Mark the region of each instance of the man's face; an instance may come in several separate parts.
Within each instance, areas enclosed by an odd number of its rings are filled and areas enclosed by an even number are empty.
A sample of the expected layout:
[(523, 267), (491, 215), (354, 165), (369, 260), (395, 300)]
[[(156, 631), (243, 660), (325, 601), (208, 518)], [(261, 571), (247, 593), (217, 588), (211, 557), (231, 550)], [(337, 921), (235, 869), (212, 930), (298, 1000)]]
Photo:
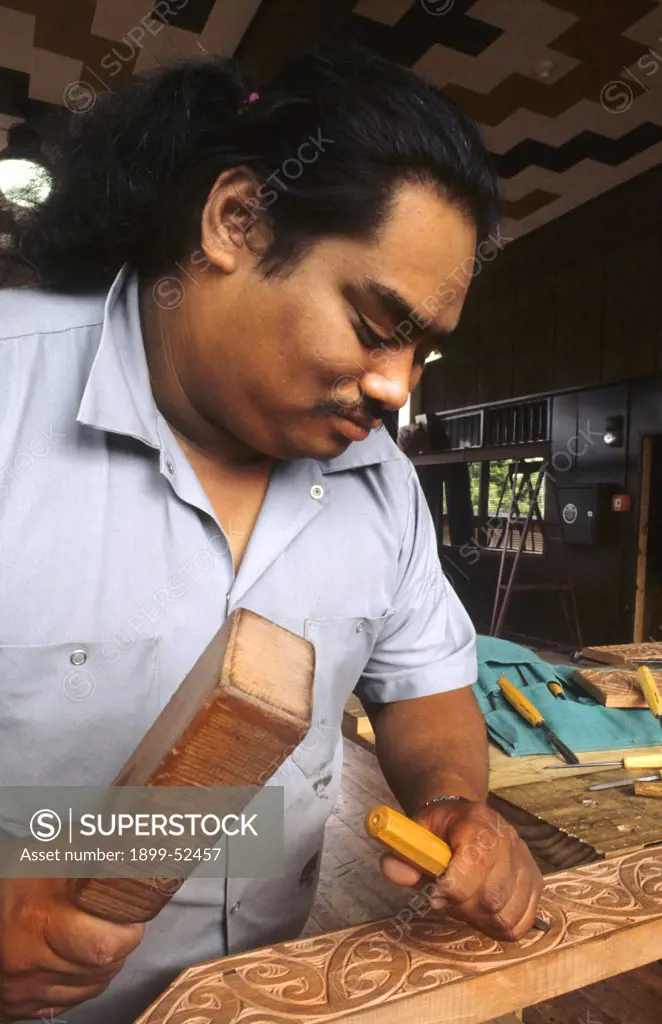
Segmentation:
[(405, 185), (398, 191), (394, 209), (375, 243), (336, 238), (320, 241), (289, 273), (264, 280), (257, 268), (257, 258), (247, 245), (240, 248), (229, 272), (213, 263), (188, 286), (183, 320), (185, 341), (173, 349), (178, 375), (190, 400), (208, 422), (222, 428), (255, 451), (277, 458), (332, 458), (380, 424), (380, 413), (400, 408), (419, 379), (425, 359), (457, 325), (468, 286), (476, 242), (475, 229), (461, 213), (422, 185)]

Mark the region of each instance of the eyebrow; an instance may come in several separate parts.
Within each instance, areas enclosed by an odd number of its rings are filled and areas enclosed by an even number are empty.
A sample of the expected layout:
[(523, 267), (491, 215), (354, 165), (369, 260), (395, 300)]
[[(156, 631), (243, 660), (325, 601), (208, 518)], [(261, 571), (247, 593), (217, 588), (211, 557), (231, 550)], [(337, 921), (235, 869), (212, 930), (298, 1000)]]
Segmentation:
[(416, 315), (416, 307), (412, 307), (397, 291), (372, 279), (367, 279), (360, 285), (360, 291), (370, 293), (399, 325), (405, 321), (411, 322), (419, 338), (423, 338), (440, 344), (449, 340), (455, 331), (438, 328), (431, 329), (427, 326), (420, 326), (418, 321), (424, 317)]

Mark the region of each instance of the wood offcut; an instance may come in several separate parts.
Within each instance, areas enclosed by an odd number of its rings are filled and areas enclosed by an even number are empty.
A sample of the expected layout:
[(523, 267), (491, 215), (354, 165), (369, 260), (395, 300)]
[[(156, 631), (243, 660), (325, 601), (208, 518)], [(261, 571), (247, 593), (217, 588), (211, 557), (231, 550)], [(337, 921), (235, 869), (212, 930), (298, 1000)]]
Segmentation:
[[(574, 678), (597, 702), (609, 708), (643, 709), (649, 707), (638, 682), (637, 672), (632, 669), (613, 667), (614, 668), (593, 669), (583, 668), (575, 671)], [(662, 695), (662, 671), (653, 671), (652, 676)]]
[(645, 797), (662, 800), (662, 782), (634, 782), (634, 792), (637, 797)]
[(662, 642), (637, 643), (588, 647), (583, 647), (580, 652), (581, 656), (587, 659), (604, 664), (631, 668), (633, 663), (648, 663), (652, 665), (656, 662), (662, 663)]

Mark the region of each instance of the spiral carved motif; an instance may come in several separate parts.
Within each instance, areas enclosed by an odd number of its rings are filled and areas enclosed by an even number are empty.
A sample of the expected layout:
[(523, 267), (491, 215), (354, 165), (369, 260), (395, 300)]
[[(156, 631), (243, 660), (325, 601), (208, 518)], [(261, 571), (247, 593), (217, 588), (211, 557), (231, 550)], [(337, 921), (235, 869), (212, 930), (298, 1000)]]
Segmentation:
[(540, 911), (552, 926), (546, 934), (536, 931), (519, 943), (498, 943), (440, 915), (392, 918), (214, 961), (187, 970), (135, 1024), (322, 1024), (366, 1010), (383, 1007), (509, 966), (562, 951), (629, 926), (662, 917), (662, 850), (627, 855), (617, 860), (596, 863), (547, 878)]

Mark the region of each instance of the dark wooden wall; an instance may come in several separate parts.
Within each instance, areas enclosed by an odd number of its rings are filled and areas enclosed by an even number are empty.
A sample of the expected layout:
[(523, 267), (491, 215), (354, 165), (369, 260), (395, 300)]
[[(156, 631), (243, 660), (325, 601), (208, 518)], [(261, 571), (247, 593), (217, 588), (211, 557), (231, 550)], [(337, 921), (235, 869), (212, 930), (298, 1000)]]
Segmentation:
[[(556, 474), (559, 486), (598, 484), (630, 495), (632, 511), (608, 515), (599, 545), (566, 548), (577, 593), (585, 642), (605, 643), (631, 640), (633, 623), (642, 440), (647, 435), (662, 435), (662, 167), (658, 167), (508, 246), (473, 281), (459, 329), (441, 360), (427, 366), (422, 383), (421, 412), (445, 412), (543, 393), (552, 394), (551, 453), (566, 452), (581, 429), (592, 439), (569, 464), (566, 456), (556, 463), (564, 468)], [(441, 560), (480, 631), (488, 631), (498, 569), (498, 554), (484, 551), (476, 562), (462, 557), (460, 549), (443, 547)], [(506, 629), (509, 634), (570, 643), (556, 594), (515, 596)], [(550, 563), (529, 554), (522, 558), (520, 582), (543, 582), (550, 579)], [(601, 438), (608, 416), (623, 415), (628, 428), (623, 448), (608, 448)], [(557, 534), (553, 508), (548, 507), (550, 535)], [(553, 558), (554, 542), (547, 547)]]
[[(559, 488), (601, 485), (606, 495), (599, 542), (595, 545), (565, 545), (566, 560), (576, 591), (585, 643), (626, 642), (632, 640), (643, 439), (647, 436), (662, 437), (662, 374), (633, 381), (564, 393), (552, 397), (551, 442), (552, 477)], [(477, 556), (469, 548), (439, 547), (443, 566), (472, 617), (479, 632), (488, 632), (501, 554), (482, 550)], [(506, 634), (572, 646), (557, 594), (535, 593), (514, 596), (506, 625)], [(546, 557), (525, 553), (520, 562), (518, 583), (550, 582), (559, 566), (558, 527), (555, 507), (548, 493), (546, 512), (548, 539)], [(623, 447), (608, 447), (603, 440), (607, 417), (623, 415), (626, 428)], [(609, 511), (609, 493), (629, 494), (632, 506), (630, 511), (619, 513)], [(662, 531), (662, 522), (651, 523), (651, 531)]]
[(446, 411), (533, 394), (599, 384), (652, 374), (662, 369), (662, 167), (658, 167), (526, 236), (509, 243), (492, 263), (485, 264), (473, 281), (459, 327), (442, 360), (427, 366), (422, 387), (422, 412)]

